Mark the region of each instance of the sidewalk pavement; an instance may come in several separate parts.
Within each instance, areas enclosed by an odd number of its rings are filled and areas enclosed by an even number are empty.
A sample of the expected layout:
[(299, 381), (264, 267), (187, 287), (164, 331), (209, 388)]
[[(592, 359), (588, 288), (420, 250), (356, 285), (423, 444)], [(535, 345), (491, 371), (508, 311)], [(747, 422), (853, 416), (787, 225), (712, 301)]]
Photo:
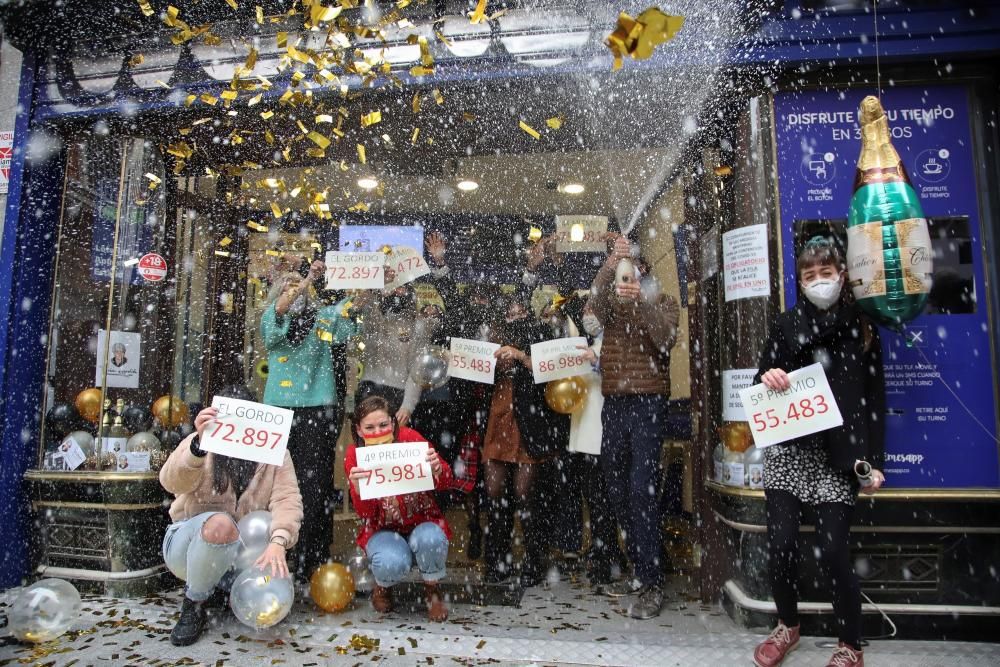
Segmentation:
[[(172, 647), (167, 637), (179, 610), (180, 590), (145, 599), (84, 598), (84, 614), (71, 632), (50, 645), (19, 645), (10, 636), (0, 641), (0, 665), (34, 665), (47, 667), (204, 665), (210, 667), (365, 665), (397, 666), (430, 665), (595, 665), (705, 667), (750, 666), (753, 647), (763, 638), (736, 626), (717, 605), (704, 605), (692, 599), (685, 581), (673, 581), (662, 616), (652, 621), (635, 621), (626, 616), (627, 602), (594, 595), (584, 580), (554, 579), (544, 586), (526, 590), (519, 607), (452, 604), (450, 621), (442, 624), (429, 623), (420, 602), (397, 604), (399, 610), (380, 617), (364, 598), (358, 598), (351, 608), (335, 615), (317, 611), (303, 590), (290, 616), (276, 627), (258, 633), (238, 623), (228, 611), (217, 613), (212, 627), (196, 645), (183, 648)], [(868, 667), (1000, 666), (1000, 644), (910, 641), (875, 641), (865, 652)], [(830, 639), (807, 637), (785, 663), (787, 667), (824, 666), (832, 649), (816, 645)], [(0, 594), (0, 612), (15, 597), (17, 589)]]

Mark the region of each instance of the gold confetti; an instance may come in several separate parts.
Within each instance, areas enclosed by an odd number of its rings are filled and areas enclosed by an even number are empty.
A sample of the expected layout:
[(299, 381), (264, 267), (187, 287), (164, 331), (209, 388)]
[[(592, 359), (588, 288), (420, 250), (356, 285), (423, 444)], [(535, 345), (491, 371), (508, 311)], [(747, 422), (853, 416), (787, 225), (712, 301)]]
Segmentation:
[(467, 122), (473, 122), (476, 120), (476, 116), (473, 114), (467, 112), (463, 112), (463, 120)]
[(185, 105), (186, 106), (190, 107), (197, 98), (197, 96), (193, 94), (189, 94), (186, 98)]
[(263, 225), (254, 221), (249, 221), (245, 224), (249, 228), (259, 232), (268, 232), (269, 228), (265, 225)]
[(485, 12), (486, 10), (487, 0), (478, 0), (475, 8), (470, 15), (470, 22), (473, 24), (480, 24), (486, 19)]
[(185, 142), (181, 141), (173, 144), (168, 145), (167, 150), (168, 153), (182, 159), (189, 159), (193, 154), (193, 148)]
[(326, 149), (330, 145), (331, 141), (321, 134), (315, 131), (310, 131), (307, 136), (308, 138), (320, 147), (320, 149)]
[(280, 386), (285, 388), (292, 387), (293, 385), (292, 381), (288, 380), (283, 380), (280, 382)]
[(306, 150), (307, 155), (314, 158), (325, 158), (325, 149), (312, 147)]
[(564, 120), (562, 117), (558, 116), (556, 117), (549, 118), (545, 121), (548, 127), (554, 130), (559, 130), (563, 124)]
[(364, 202), (359, 202), (346, 209), (350, 212), (367, 212), (369, 209), (369, 205)]
[(519, 125), (520, 129), (534, 138), (534, 139), (539, 140), (541, 135), (533, 128), (522, 120), (519, 120)]
[(280, 219), (283, 214), (281, 207), (275, 202), (271, 202), (270, 207), (273, 215), (276, 219)]
[(366, 153), (365, 146), (359, 143), (357, 146), (357, 152), (359, 160), (362, 164), (366, 164), (367, 160), (366, 159)]
[(421, 107), (421, 97), (419, 93), (415, 93), (412, 99), (412, 109), (413, 113), (420, 113)]
[(433, 67), (430, 67), (419, 65), (412, 67), (409, 71), (411, 76), (418, 77), (433, 75), (435, 71)]
[(215, 250), (214, 253), (217, 256), (223, 257), (227, 258), (231, 256), (231, 253), (228, 251), (219, 250)]
[(264, 21), (263, 9), (259, 4), (255, 8), (256, 21), (258, 25), (263, 25)]
[(129, 67), (135, 67), (143, 64), (144, 60), (144, 54), (135, 54), (129, 59), (128, 64)]
[(655, 47), (673, 38), (684, 24), (684, 17), (668, 15), (655, 7), (650, 7), (634, 18), (623, 11), (619, 16), (616, 28), (607, 38), (606, 43), (614, 57), (614, 70), (620, 69), (625, 55), (635, 59), (648, 59), (652, 54)]
[(220, 92), (220, 97), (227, 102), (231, 102), (237, 99), (238, 95), (238, 91), (229, 89)]
[(331, 333), (322, 329), (317, 328), (317, 336), (321, 341), (330, 343), (334, 342), (334, 338)]
[(314, 122), (317, 124), (328, 123), (332, 124), (333, 120), (332, 115), (328, 114), (319, 114), (315, 116)]
[(249, 107), (254, 106), (262, 101), (262, 92), (249, 99), (247, 103)]
[(286, 356), (280, 356), (282, 357), (278, 357), (279, 364), (280, 363), (285, 363), (288, 361), (288, 357)]
[(416, 145), (418, 137), (420, 132), (420, 128), (416, 126), (413, 130), (411, 137), (411, 143), (412, 145)]
[(137, 0), (140, 8), (144, 16), (153, 16), (155, 13), (148, 0)]
[(279, 257), (282, 255), (278, 251), (270, 249), (266, 250), (265, 251), (265, 255), (270, 256)]
[(341, 160), (340, 165), (340, 170), (345, 172), (349, 169), (347, 165), (345, 160)]
[(286, 49), (287, 45), (288, 32), (284, 31), (280, 31), (276, 33), (277, 44), (278, 49)]
[(150, 181), (149, 186), (149, 190), (154, 190), (158, 185), (162, 183), (162, 179), (151, 173), (147, 173), (143, 176)]
[(173, 173), (178, 176), (183, 170), (185, 168), (186, 164), (184, 160), (177, 160), (174, 166)]
[(361, 127), (368, 127), (375, 124), (380, 123), (382, 119), (381, 111), (377, 110), (361, 116)]
[(213, 96), (208, 93), (204, 93), (199, 96), (200, 100), (205, 103), (213, 106), (217, 104), (218, 100), (217, 98)]
[(343, 10), (343, 6), (334, 7), (330, 6), (322, 6), (318, 0), (311, 7), (310, 15), (311, 23), (315, 25), (321, 22), (328, 22), (337, 18)]
[(442, 105), (445, 100), (443, 95), (439, 89), (434, 89), (433, 94), (435, 101), (438, 105)]
[(255, 67), (257, 62), (258, 56), (258, 50), (255, 48), (251, 48), (243, 67), (245, 72), (250, 73)]

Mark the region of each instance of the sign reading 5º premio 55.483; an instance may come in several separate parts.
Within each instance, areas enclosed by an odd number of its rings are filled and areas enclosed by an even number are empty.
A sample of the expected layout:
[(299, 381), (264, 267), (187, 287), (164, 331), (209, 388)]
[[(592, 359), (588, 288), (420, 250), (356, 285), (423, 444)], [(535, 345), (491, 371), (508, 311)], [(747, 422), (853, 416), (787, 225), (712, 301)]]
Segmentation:
[(250, 460), (272, 465), (282, 465), (294, 414), (292, 410), (253, 402), (215, 396), (211, 405), (218, 410), (217, 418), (210, 422), (200, 438), (200, 448), (205, 451), (245, 460)]
[(774, 390), (760, 384), (741, 390), (740, 394), (756, 447), (762, 448), (843, 425), (843, 419), (833, 395), (821, 363), (817, 363), (787, 374), (791, 386), (784, 391)]

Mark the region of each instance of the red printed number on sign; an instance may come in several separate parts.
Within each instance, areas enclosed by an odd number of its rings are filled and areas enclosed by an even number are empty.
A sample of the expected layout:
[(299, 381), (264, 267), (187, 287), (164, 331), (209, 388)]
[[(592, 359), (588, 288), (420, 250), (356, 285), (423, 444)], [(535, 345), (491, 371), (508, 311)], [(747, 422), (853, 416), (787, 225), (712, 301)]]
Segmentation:
[(218, 437), (227, 442), (260, 448), (267, 447), (270, 442), (269, 449), (274, 450), (282, 440), (282, 434), (262, 429), (243, 428), (242, 435), (238, 433), (236, 427), (231, 423), (216, 420), (212, 422), (215, 428), (211, 433), (211, 437)]
[(161, 255), (154, 253), (149, 253), (140, 258), (137, 268), (138, 273), (146, 280), (153, 282), (157, 282), (162, 280), (166, 277), (167, 271), (167, 265), (166, 261)]

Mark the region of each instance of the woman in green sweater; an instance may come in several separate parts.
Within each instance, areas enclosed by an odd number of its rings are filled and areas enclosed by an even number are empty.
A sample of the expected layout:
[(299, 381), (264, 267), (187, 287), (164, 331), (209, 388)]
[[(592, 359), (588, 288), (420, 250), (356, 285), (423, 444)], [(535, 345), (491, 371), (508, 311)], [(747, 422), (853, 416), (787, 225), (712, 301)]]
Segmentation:
[(293, 409), (295, 414), (289, 440), (288, 451), (297, 469), (302, 493), (304, 514), (296, 556), (293, 561), (296, 579), (305, 582), (316, 567), (329, 559), (332, 538), (333, 482), (336, 446), (343, 415), (335, 380), (331, 346), (345, 341), (355, 333), (355, 324), (343, 314), (344, 302), (328, 306), (317, 303), (313, 297), (312, 284), (324, 276), (325, 266), (322, 261), (314, 261), (306, 278), (292, 272), (279, 276), (269, 293), (269, 304), (261, 318), (262, 338), (268, 354), (268, 374), (263, 403)]

